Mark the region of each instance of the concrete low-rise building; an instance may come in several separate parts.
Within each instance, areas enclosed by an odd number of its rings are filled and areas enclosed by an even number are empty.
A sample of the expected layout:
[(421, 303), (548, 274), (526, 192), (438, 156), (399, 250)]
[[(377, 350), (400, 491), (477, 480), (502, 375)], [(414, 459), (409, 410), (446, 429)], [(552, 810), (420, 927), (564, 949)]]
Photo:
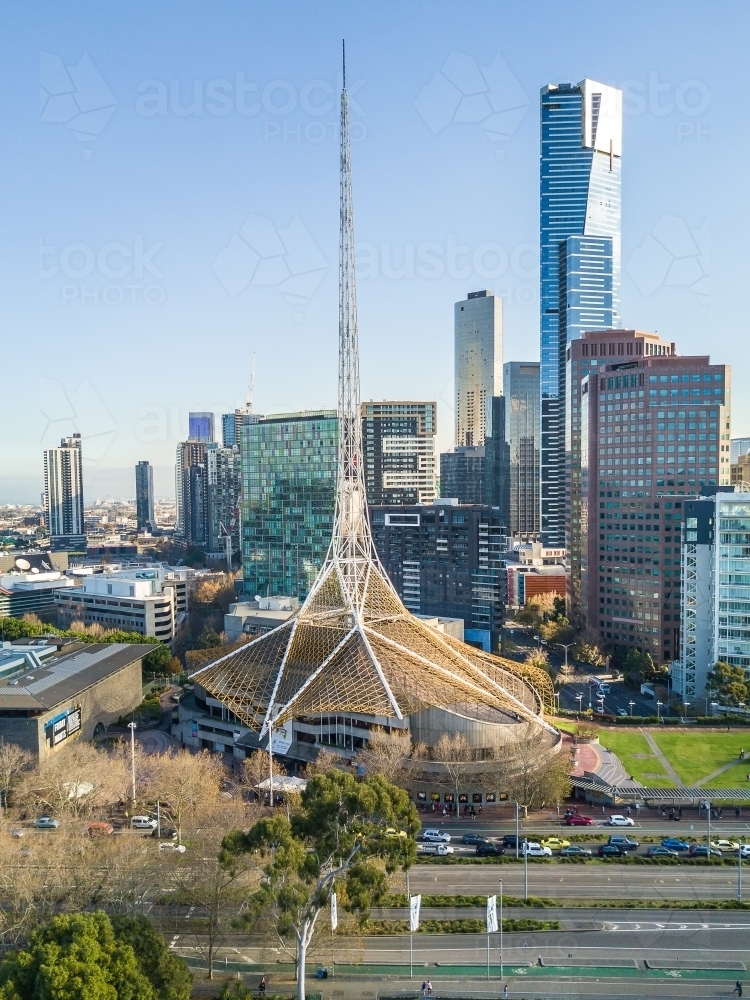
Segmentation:
[(21, 617), (25, 614), (42, 615), (55, 609), (55, 595), (60, 590), (74, 587), (74, 581), (63, 574), (54, 570), (47, 572), (16, 572), (0, 575), (0, 617)]
[(299, 609), (299, 600), (294, 597), (277, 596), (260, 598), (254, 601), (237, 602), (229, 606), (229, 611), (224, 617), (224, 630), (229, 642), (237, 642), (243, 635), (255, 637), (269, 631), (288, 620)]
[(91, 739), (105, 733), (106, 727), (134, 709), (142, 700), (142, 660), (154, 647), (148, 644), (102, 643), (85, 644), (55, 636), (51, 636), (1, 643), (0, 648), (0, 739), (26, 749), (40, 760), (78, 739)]
[(121, 629), (154, 637), (165, 643), (170, 643), (176, 634), (175, 587), (165, 585), (155, 570), (139, 570), (129, 574), (99, 574), (85, 577), (80, 586), (57, 592), (55, 598), (60, 625), (66, 625), (77, 619), (88, 625), (96, 623), (107, 629)]

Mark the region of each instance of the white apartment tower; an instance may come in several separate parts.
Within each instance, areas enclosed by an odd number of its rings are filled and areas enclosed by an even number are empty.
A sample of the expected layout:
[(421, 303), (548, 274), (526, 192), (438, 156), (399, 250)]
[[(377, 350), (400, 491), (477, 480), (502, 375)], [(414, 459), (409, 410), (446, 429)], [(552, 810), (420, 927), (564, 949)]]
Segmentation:
[(502, 336), (502, 300), (485, 290), (469, 293), (467, 299), (456, 303), (454, 307), (454, 331), (456, 418), (456, 447), (483, 446), (486, 438), (492, 434), (492, 397), (502, 395), (503, 379)]
[(53, 549), (85, 549), (86, 541), (84, 525), (84, 511), (81, 438), (79, 433), (61, 440), (61, 447), (44, 449), (44, 501), (46, 521), (50, 537), (50, 544)]

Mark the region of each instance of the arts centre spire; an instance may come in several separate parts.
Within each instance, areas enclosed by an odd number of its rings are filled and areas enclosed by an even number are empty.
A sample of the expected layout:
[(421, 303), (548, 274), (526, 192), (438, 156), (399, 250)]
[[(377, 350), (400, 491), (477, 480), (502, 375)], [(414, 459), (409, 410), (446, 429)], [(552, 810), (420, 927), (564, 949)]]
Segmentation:
[(406, 610), (378, 560), (370, 533), (363, 471), (352, 186), (348, 104), (345, 80), (341, 96), (339, 327), (339, 375), (338, 398), (339, 442), (337, 485), (333, 533), (327, 556), (305, 601), (296, 615), (279, 627), (212, 660), (193, 675), (203, 688), (259, 734), (291, 718), (340, 711), (401, 720), (423, 709), (436, 706), (451, 712), (490, 712), (497, 721), (529, 721), (551, 730), (542, 717), (553, 701), (551, 681), (544, 671), (491, 656), (429, 627)]

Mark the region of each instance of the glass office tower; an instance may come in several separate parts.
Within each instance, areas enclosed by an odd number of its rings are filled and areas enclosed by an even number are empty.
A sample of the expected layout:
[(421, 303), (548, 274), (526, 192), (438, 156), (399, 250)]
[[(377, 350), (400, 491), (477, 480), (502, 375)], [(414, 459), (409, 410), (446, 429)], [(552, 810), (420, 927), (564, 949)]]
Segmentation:
[(538, 537), (540, 510), (539, 506), (540, 472), (539, 423), (540, 419), (540, 367), (538, 362), (509, 362), (504, 365), (505, 419), (505, 440), (509, 448), (509, 528), (514, 535), (529, 539)]
[(619, 327), (618, 306), (621, 246), (621, 164), (622, 126), (621, 91), (587, 79), (578, 84), (549, 84), (541, 90), (540, 241), (541, 474), (541, 531), (544, 544), (562, 546), (565, 534), (565, 353), (567, 344), (585, 331)]
[(338, 421), (336, 411), (320, 410), (259, 417), (255, 423), (241, 424), (242, 510), (242, 547), (245, 596), (252, 600), (255, 595), (305, 597), (313, 583), (325, 557), (332, 536), (337, 471)]
[(491, 399), (502, 394), (502, 300), (485, 290), (469, 293), (466, 299), (454, 304), (454, 362), (456, 405), (456, 447), (481, 447), (492, 432)]

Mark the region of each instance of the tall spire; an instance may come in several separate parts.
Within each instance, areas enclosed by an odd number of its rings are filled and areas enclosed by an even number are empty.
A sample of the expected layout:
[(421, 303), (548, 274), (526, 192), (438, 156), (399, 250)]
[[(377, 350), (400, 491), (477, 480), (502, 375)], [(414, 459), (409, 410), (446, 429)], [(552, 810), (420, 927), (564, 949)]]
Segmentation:
[(339, 443), (338, 477), (333, 536), (329, 558), (337, 562), (349, 597), (355, 607), (359, 606), (367, 569), (374, 557), (367, 513), (366, 494), (363, 468), (355, 269), (355, 256), (348, 102), (345, 80), (345, 50), (342, 43), (343, 83), (341, 98), (339, 294), (339, 393), (338, 397)]

